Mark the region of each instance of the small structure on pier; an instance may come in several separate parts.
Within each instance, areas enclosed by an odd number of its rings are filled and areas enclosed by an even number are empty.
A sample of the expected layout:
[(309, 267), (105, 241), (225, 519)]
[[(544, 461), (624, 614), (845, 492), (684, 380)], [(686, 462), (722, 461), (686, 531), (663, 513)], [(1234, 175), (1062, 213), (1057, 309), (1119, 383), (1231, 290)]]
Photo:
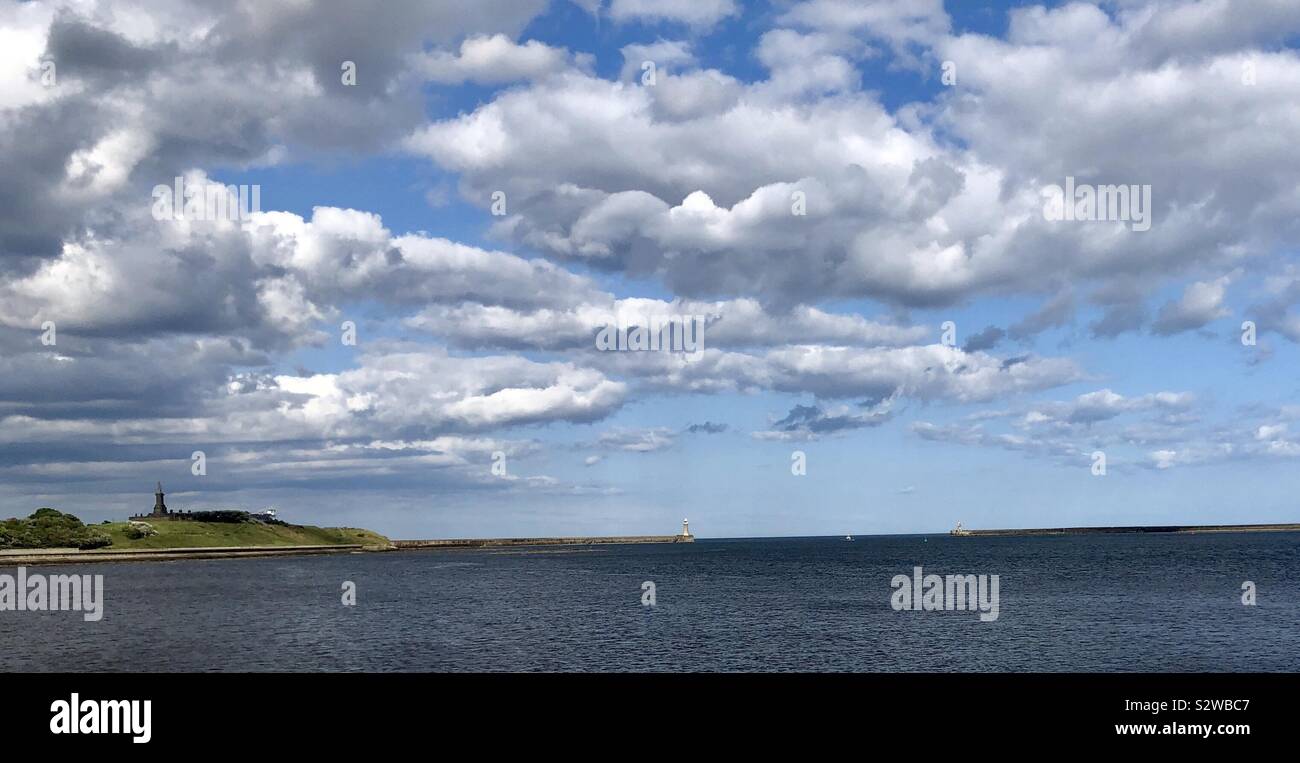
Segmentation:
[(691, 534), (689, 530), (689, 520), (684, 517), (682, 530), (679, 537), (691, 537)]

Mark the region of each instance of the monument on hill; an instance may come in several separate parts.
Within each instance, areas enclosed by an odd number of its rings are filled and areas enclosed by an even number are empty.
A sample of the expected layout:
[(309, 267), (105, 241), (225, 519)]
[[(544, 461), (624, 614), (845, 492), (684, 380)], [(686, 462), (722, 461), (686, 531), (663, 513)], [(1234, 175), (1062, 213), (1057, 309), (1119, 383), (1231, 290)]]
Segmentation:
[(164, 501), (164, 495), (160, 480), (157, 484), (155, 495), (155, 504), (151, 516), (158, 517), (166, 517), (169, 513)]
[(168, 509), (164, 500), (164, 494), (160, 483), (158, 481), (155, 494), (155, 503), (152, 512), (148, 514), (137, 515), (129, 517), (129, 521), (147, 521), (163, 519), (173, 519), (182, 518), (179, 512), (174, 512)]

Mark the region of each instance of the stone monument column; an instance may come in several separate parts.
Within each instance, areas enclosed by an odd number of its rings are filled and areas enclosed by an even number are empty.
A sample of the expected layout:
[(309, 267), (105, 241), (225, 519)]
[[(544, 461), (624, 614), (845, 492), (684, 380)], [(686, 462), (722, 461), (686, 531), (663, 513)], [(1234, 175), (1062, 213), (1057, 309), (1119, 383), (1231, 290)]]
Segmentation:
[(164, 501), (164, 495), (160, 481), (157, 484), (155, 496), (155, 505), (152, 513), (155, 516), (164, 516), (169, 513)]

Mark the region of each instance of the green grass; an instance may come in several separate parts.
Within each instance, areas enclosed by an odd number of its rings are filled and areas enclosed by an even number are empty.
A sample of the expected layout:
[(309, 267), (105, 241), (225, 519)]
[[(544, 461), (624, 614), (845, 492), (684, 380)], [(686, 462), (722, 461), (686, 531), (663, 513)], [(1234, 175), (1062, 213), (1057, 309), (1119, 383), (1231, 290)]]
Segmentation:
[(257, 523), (216, 523), (189, 521), (158, 520), (149, 522), (158, 532), (156, 535), (134, 540), (127, 537), (125, 533), (128, 523), (124, 522), (96, 525), (92, 527), (107, 533), (114, 541), (105, 551), (140, 549), (168, 549), (172, 548), (359, 544), (368, 545), (389, 545), (389, 539), (372, 531), (355, 528), (321, 528), (312, 526), (272, 525)]

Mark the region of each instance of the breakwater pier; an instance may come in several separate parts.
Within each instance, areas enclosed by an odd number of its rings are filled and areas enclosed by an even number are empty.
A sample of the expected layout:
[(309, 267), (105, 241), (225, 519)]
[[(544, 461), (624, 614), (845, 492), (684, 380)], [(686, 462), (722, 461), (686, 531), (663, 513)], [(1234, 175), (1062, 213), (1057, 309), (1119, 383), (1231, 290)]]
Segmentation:
[(687, 543), (694, 542), (694, 535), (667, 535), (665, 536), (617, 536), (583, 537), (519, 538), (464, 539), (396, 540), (392, 541), (393, 546), (400, 550), (509, 547), (532, 546), (580, 546), (614, 544)]
[(695, 537), (691, 534), (688, 519), (683, 519), (681, 532), (675, 535), (639, 536), (588, 536), (513, 538), (445, 539), (411, 540), (392, 540), (392, 546), (400, 550), (513, 547), (540, 546), (582, 546), (616, 544), (692, 543)]
[(957, 528), (951, 531), (949, 535), (968, 537), (985, 536), (1046, 536), (1092, 534), (1122, 534), (1131, 533), (1148, 534), (1171, 533), (1238, 533), (1261, 532), (1300, 532), (1300, 523), (1278, 523), (1274, 524), (1209, 525), (1131, 526), (1089, 527), (1032, 528), (1018, 529), (991, 529), (981, 530), (964, 528), (959, 524)]

